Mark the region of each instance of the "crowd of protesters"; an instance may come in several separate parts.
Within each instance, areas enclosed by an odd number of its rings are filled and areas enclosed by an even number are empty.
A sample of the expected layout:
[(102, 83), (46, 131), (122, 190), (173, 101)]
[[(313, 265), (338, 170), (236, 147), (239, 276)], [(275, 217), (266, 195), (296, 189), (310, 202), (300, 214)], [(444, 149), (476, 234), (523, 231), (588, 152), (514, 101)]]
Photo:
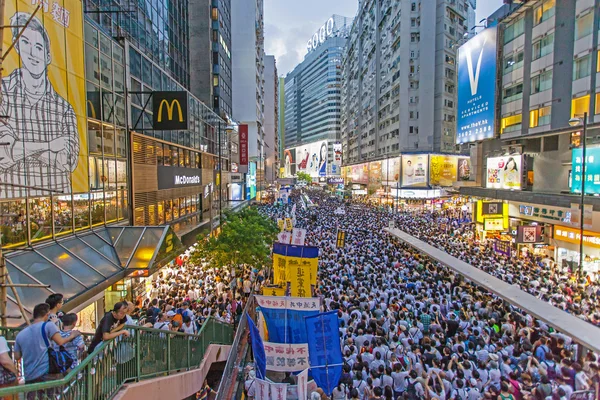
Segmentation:
[[(539, 259), (510, 259), (494, 253), (489, 246), (476, 240), (469, 224), (464, 224), (464, 214), (448, 212), (391, 213), (363, 203), (340, 200), (321, 191), (307, 190), (308, 194), (317, 207), (302, 207), (297, 192), (291, 196), (296, 205), (296, 226), (308, 230), (305, 244), (320, 247), (319, 274), (315, 295), (321, 297), (324, 311), (337, 310), (344, 363), (342, 376), (331, 399), (446, 399), (469, 400), (483, 398), (505, 400), (550, 399), (568, 400), (574, 391), (597, 391), (593, 397), (597, 399), (600, 379), (597, 355), (578, 351), (571, 338), (554, 331), (545, 324), (480, 288), (384, 232), (391, 218), (395, 219), (395, 225), (455, 256), (592, 323), (597, 324), (597, 285), (589, 280), (575, 281), (568, 273), (546, 265)], [(264, 205), (260, 210), (274, 219), (289, 216), (292, 206)], [(344, 248), (336, 248), (336, 233), (339, 228), (347, 232)], [(314, 392), (313, 398), (325, 398), (323, 394)]]

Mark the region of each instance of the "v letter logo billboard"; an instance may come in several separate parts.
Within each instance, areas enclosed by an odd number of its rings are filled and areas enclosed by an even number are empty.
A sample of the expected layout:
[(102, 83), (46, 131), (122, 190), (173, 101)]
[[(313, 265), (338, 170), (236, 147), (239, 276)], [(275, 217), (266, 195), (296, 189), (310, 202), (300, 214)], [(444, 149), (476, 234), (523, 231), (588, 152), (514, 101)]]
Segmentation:
[(471, 93), (472, 97), (477, 93), (481, 68), (482, 57), (484, 48), (485, 48), (485, 44), (487, 40), (484, 40), (480, 48), (479, 54), (477, 60), (477, 66), (474, 72), (473, 67), (472, 55), (471, 53), (473, 49), (469, 49), (466, 51), (467, 65), (468, 70)]

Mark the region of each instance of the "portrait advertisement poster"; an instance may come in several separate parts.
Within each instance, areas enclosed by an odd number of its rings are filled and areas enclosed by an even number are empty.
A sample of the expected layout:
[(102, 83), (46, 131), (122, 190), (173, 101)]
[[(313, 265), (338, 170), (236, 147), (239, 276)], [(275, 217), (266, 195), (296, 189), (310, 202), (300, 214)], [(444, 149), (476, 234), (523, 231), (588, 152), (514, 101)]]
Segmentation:
[(381, 186), (382, 176), (381, 172), (382, 168), (382, 161), (374, 161), (369, 163), (369, 174), (368, 179), (369, 185), (368, 183), (369, 188), (378, 188)]
[(431, 185), (442, 186), (451, 186), (457, 179), (457, 171), (458, 161), (456, 156), (436, 155), (430, 155), (430, 176), (429, 181)]
[(296, 173), (296, 148), (286, 149), (284, 152), (284, 165), (283, 167), (284, 171), (282, 177), (288, 178), (293, 177)]
[(360, 164), (349, 166), (349, 173), (348, 180), (353, 183), (362, 184), (368, 184), (369, 174), (369, 163), (364, 163)]
[(327, 175), (327, 168), (328, 152), (327, 141), (320, 141), (300, 146), (295, 148), (296, 152), (296, 171), (308, 173), (311, 177), (316, 178)]
[[(83, 52), (83, 14), (81, 1), (30, 0), (24, 1), (9, 0), (5, 2), (4, 36), (3, 47), (5, 51), (16, 41), (15, 47), (9, 52), (3, 63), (1, 115), (7, 120), (0, 127), (0, 141), (9, 145), (0, 146), (0, 180), (4, 182), (55, 190), (63, 194), (88, 192), (88, 155), (86, 114), (85, 67)], [(29, 196), (50, 196), (50, 191), (0, 186), (0, 198), (15, 198)], [(42, 5), (27, 25), (38, 4)], [(21, 34), (21, 27), (28, 25)]]
[(458, 87), (456, 143), (460, 144), (492, 138), (495, 133), (495, 113), (497, 57), (497, 27), (493, 26), (482, 31), (458, 48)]
[(509, 156), (495, 157), (487, 159), (487, 171), (486, 188), (521, 190), (522, 178), (522, 155), (511, 155)]
[(460, 181), (467, 181), (471, 180), (471, 162), (470, 157), (458, 157), (458, 173), (457, 180)]
[(400, 174), (400, 157), (394, 157), (381, 161), (381, 179), (385, 186), (389, 186), (396, 187), (399, 182)]
[(340, 175), (341, 173), (342, 159), (342, 144), (340, 143), (334, 143), (333, 146), (333, 160), (332, 164), (331, 173), (333, 175)]
[(297, 344), (308, 343), (308, 338), (304, 318), (310, 316), (320, 313), (320, 298), (314, 298), (284, 297), (262, 296), (256, 296), (257, 303), (264, 317), (267, 327), (269, 341), (273, 343), (288, 343)]
[(415, 155), (402, 155), (402, 187), (427, 187), (428, 171), (428, 154), (417, 154)]

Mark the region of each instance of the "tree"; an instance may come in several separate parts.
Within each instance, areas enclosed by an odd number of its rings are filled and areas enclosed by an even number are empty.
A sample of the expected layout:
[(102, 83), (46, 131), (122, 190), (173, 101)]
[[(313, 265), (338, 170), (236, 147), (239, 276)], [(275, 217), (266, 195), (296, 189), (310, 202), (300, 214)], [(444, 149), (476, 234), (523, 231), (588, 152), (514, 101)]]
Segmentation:
[(196, 261), (200, 258), (206, 258), (213, 267), (220, 268), (227, 265), (249, 264), (259, 268), (270, 263), (271, 246), (279, 231), (275, 222), (260, 213), (254, 208), (247, 208), (238, 212), (234, 213), (228, 211), (224, 212), (224, 222), (220, 234), (206, 239), (199, 237), (198, 251), (192, 256), (192, 261)]
[(297, 172), (297, 177), (298, 181), (303, 182), (304, 182), (308, 185), (311, 185), (312, 183), (312, 177), (307, 173), (302, 171), (298, 171), (300, 172)]

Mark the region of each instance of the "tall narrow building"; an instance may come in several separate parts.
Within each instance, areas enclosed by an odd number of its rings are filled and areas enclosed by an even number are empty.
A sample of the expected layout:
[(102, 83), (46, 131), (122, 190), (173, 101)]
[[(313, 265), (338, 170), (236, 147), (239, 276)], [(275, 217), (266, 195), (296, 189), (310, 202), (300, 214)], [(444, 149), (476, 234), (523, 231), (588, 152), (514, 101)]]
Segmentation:
[(278, 95), (279, 95), (278, 85), (279, 81), (277, 70), (275, 57), (271, 55), (265, 55), (265, 96), (264, 119), (265, 141), (265, 180), (267, 184), (273, 184), (278, 177), (279, 159), (278, 121), (279, 117), (278, 113), (279, 103)]
[(433, 0), (425, 2), (416, 0), (364, 0), (360, 4), (346, 47), (343, 64), (342, 94), (342, 119), (341, 124), (344, 164), (350, 164), (396, 156), (402, 152), (437, 152), (450, 153), (455, 151), (456, 89), (456, 45), (462, 38), (467, 29), (468, 0)]

